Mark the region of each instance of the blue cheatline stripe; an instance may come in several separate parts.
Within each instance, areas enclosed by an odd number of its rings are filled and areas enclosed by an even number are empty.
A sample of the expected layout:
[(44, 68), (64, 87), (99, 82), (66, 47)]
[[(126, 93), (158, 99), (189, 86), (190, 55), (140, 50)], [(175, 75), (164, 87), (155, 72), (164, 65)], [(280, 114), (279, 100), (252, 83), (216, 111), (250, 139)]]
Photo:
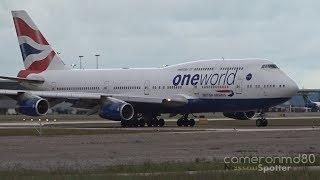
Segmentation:
[(281, 98), (268, 98), (246, 99), (189, 99), (187, 104), (183, 106), (173, 107), (165, 107), (160, 104), (140, 103), (134, 103), (135, 107), (135, 110), (143, 112), (149, 112), (172, 113), (193, 113), (216, 112), (226, 112), (241, 111), (245, 111), (261, 109), (265, 109), (285, 102), (289, 100), (289, 97), (285, 97)]
[(38, 54), (42, 52), (44, 50), (39, 50), (33, 47), (26, 43), (24, 43), (20, 45), (20, 49), (22, 54), (23, 61), (31, 54)]

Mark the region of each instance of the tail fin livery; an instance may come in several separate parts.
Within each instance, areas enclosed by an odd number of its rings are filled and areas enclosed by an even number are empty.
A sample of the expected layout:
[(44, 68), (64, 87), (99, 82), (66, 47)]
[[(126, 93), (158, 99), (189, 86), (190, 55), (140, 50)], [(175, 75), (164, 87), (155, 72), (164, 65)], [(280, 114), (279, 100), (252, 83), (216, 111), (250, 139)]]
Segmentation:
[(12, 14), (14, 23), (23, 60), (25, 68), (19, 72), (18, 77), (25, 78), (30, 74), (35, 73), (40, 73), (47, 70), (57, 70), (68, 69), (68, 68), (59, 57), (49, 44), (48, 42), (39, 30), (30, 17), (27, 12), (22, 10), (23, 11), (12, 11)]

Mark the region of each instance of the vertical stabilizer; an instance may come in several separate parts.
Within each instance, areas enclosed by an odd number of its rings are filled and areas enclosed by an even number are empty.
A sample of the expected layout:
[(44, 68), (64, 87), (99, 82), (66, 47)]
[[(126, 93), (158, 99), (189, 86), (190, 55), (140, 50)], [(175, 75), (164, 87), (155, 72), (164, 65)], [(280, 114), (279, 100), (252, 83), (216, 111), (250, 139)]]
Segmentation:
[(25, 69), (19, 72), (18, 77), (24, 78), (33, 73), (40, 73), (47, 70), (59, 70), (68, 69), (68, 68), (59, 57), (39, 30), (26, 11), (20, 10), (22, 11), (12, 11), (12, 14), (15, 27), (22, 56), (23, 61)]

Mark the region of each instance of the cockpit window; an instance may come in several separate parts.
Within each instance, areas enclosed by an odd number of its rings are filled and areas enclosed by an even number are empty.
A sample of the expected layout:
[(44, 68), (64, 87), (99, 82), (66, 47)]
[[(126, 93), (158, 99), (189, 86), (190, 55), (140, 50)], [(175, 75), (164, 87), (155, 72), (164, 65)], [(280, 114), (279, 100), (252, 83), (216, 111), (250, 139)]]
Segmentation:
[(262, 68), (265, 69), (263, 68), (274, 69), (278, 69), (278, 67), (274, 64), (264, 64), (264, 66), (263, 64), (261, 68)]

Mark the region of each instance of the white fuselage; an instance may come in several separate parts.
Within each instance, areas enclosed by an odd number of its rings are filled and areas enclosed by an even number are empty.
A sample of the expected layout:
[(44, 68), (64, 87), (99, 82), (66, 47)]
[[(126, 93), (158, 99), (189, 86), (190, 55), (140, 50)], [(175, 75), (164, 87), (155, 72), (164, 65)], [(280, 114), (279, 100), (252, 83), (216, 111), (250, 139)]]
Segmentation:
[(240, 100), (289, 99), (297, 93), (298, 88), (295, 82), (282, 71), (278, 68), (273, 67), (271, 62), (266, 60), (204, 60), (185, 63), (159, 68), (143, 68), (121, 69), (103, 69), (81, 70), (51, 70), (38, 74), (32, 74), (28, 77), (42, 78), (46, 82), (38, 87), (33, 86), (32, 89), (41, 90), (93, 92), (113, 94), (123, 94), (137, 96), (148, 96), (162, 98), (174, 97), (176, 95), (183, 95), (190, 99), (215, 100), (224, 100), (231, 102), (230, 100)]

